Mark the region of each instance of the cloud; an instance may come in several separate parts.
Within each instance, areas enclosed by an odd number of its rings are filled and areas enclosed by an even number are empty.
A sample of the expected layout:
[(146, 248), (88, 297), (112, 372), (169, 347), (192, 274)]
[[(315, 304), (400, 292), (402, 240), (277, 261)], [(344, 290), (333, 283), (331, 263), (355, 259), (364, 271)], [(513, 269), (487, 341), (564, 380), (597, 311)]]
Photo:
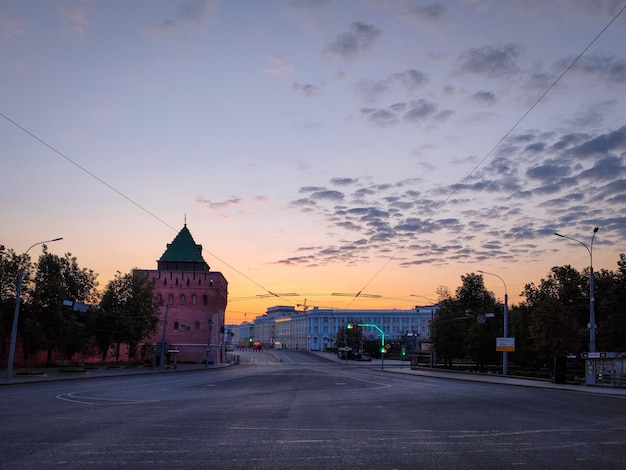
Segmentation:
[(415, 69), (408, 69), (407, 71), (392, 74), (389, 78), (390, 82), (391, 80), (400, 84), (406, 89), (410, 91), (413, 91), (425, 85), (428, 81), (428, 77), (426, 74)]
[(543, 181), (552, 181), (557, 178), (561, 178), (564, 176), (569, 176), (571, 173), (571, 169), (570, 165), (551, 162), (546, 162), (545, 164), (528, 169), (527, 174), (529, 178), (542, 180)]
[(200, 197), (196, 197), (196, 202), (204, 205), (207, 209), (212, 210), (218, 210), (227, 208), (231, 207), (240, 206), (251, 203), (259, 203), (263, 204), (268, 202), (268, 198), (265, 196), (257, 196), (252, 199), (253, 200), (247, 201), (244, 199), (238, 197), (234, 197), (223, 201), (213, 201)]
[(294, 69), (293, 65), (287, 61), (279, 57), (270, 57), (270, 65), (263, 70), (264, 73), (275, 76), (279, 78), (284, 78), (293, 73)]
[(289, 11), (296, 13), (307, 13), (320, 10), (327, 8), (331, 5), (332, 1), (330, 0), (291, 0), (288, 5)]
[(345, 59), (352, 59), (356, 58), (364, 52), (372, 47), (376, 40), (380, 36), (381, 31), (373, 25), (365, 24), (361, 22), (354, 22), (350, 27), (350, 32), (341, 34), (330, 44), (324, 49), (327, 54), (336, 56)]
[(86, 7), (75, 7), (67, 8), (61, 11), (61, 15), (65, 22), (68, 28), (62, 33), (65, 35), (76, 35), (83, 36), (90, 23), (88, 20), (88, 13)]
[(482, 76), (489, 78), (498, 78), (507, 77), (520, 72), (520, 67), (518, 63), (518, 58), (525, 52), (521, 46), (513, 44), (498, 45), (485, 46), (478, 48), (473, 48), (463, 52), (458, 59), (458, 65), (460, 73), (472, 74)]
[[(463, 182), (449, 185), (439, 185), (426, 179), (411, 178), (393, 182), (375, 181), (369, 176), (331, 177), (330, 184), (343, 188), (340, 193), (322, 186), (302, 187), (299, 192), (308, 195), (289, 204), (293, 209), (304, 212), (327, 232), (328, 243), (308, 248), (306, 257), (289, 259), (289, 263), (306, 266), (348, 263), (355, 265), (393, 256), (402, 267), (419, 266), (427, 263), (441, 265), (453, 262), (472, 263), (488, 259), (512, 262), (521, 259), (541, 259), (546, 249), (540, 241), (565, 226), (574, 237), (578, 228), (582, 231), (594, 226), (602, 227), (604, 244), (619, 243), (626, 232), (626, 217), (622, 216), (626, 200), (626, 128), (618, 128), (597, 134), (545, 132), (533, 130), (512, 135), (494, 157)], [(463, 164), (473, 167), (472, 161)]]
[(311, 193), (310, 198), (314, 200), (326, 200), (339, 201), (344, 199), (344, 194), (338, 191), (332, 190), (319, 190)]
[(427, 5), (410, 4), (406, 9), (406, 13), (410, 16), (409, 17), (423, 24), (430, 24), (442, 22), (448, 10), (440, 3), (432, 3)]
[(573, 156), (582, 157), (591, 157), (599, 155), (603, 155), (609, 152), (617, 150), (626, 151), (626, 126), (621, 127), (621, 128), (606, 134), (591, 139), (571, 149), (568, 153)]
[(471, 100), (475, 103), (484, 106), (493, 106), (496, 102), (496, 93), (489, 91), (478, 91), (471, 96)]
[(335, 177), (337, 178), (332, 178), (330, 182), (335, 185), (342, 186), (346, 186), (356, 184), (358, 181), (358, 179), (352, 178), (343, 178)]
[(0, 16), (0, 35), (6, 38), (13, 39), (23, 35), (23, 28), (21, 22), (4, 16)]
[(426, 74), (415, 69), (407, 69), (406, 71), (392, 74), (385, 78), (380, 80), (362, 80), (357, 83), (356, 88), (357, 93), (366, 101), (371, 102), (375, 101), (382, 96), (398, 86), (407, 91), (412, 92), (422, 87), (428, 83), (429, 79)]
[(360, 115), (372, 123), (380, 127), (386, 127), (402, 123), (409, 124), (421, 123), (430, 119), (441, 121), (449, 119), (455, 113), (450, 110), (443, 110), (439, 111), (437, 103), (421, 98), (408, 102), (396, 103), (385, 108), (364, 107), (360, 109)]
[(584, 56), (578, 60), (572, 71), (582, 73), (591, 77), (596, 81), (601, 81), (608, 84), (612, 84), (622, 86), (626, 85), (626, 60), (622, 59), (618, 59), (608, 56), (593, 55), (589, 56)]
[(160, 25), (156, 26), (153, 30), (158, 36), (164, 36), (173, 34), (181, 28), (192, 25), (202, 24), (210, 14), (214, 12), (219, 4), (219, 0), (192, 0), (178, 6), (172, 17), (164, 20)]
[(304, 84), (302, 85), (294, 82), (292, 85), (292, 90), (297, 93), (305, 97), (312, 97), (320, 95), (322, 90), (322, 86), (317, 86), (310, 84)]
[(418, 100), (410, 103), (410, 109), (405, 112), (403, 117), (405, 121), (413, 122), (420, 121), (429, 117), (433, 115), (437, 110), (437, 105), (427, 100), (423, 99)]

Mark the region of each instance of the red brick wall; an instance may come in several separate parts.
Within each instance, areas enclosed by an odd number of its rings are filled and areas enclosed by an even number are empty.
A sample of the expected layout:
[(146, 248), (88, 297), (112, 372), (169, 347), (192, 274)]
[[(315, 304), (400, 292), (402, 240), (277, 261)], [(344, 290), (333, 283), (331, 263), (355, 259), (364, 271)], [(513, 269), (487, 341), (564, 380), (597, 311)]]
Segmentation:
[(166, 312), (167, 318), (165, 340), (169, 347), (178, 350), (177, 361), (201, 363), (207, 358), (207, 347), (210, 343), (208, 360), (217, 364), (225, 361), (224, 338), (224, 324), (227, 301), (227, 281), (220, 272), (167, 271), (147, 270), (150, 279), (155, 281), (155, 298), (161, 302), (161, 317), (157, 334), (145, 340), (145, 344), (155, 344), (162, 341)]

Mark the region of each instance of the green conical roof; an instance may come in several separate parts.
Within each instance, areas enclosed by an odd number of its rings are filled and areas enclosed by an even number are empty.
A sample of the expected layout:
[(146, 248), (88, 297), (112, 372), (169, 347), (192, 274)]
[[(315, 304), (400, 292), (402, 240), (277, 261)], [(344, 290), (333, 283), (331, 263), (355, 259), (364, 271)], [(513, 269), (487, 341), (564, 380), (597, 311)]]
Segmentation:
[(173, 243), (168, 244), (166, 250), (158, 261), (161, 262), (184, 262), (201, 263), (206, 264), (206, 263), (202, 256), (202, 245), (196, 244), (191, 234), (185, 225), (172, 242)]

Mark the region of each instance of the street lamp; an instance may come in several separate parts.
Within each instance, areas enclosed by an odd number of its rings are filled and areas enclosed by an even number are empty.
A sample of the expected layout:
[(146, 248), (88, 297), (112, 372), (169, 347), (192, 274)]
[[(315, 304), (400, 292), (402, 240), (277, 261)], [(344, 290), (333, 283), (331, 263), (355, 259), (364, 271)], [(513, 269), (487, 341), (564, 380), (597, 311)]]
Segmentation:
[[(590, 257), (590, 306), (589, 337), (589, 353), (596, 353), (596, 342), (595, 337), (596, 333), (595, 316), (595, 304), (593, 258), (593, 244), (595, 236), (599, 229), (598, 227), (594, 227), (591, 242), (589, 246), (583, 242), (574, 238), (560, 234), (555, 232), (554, 235), (574, 241), (584, 246), (588, 252)], [(592, 378), (587, 373), (586, 378), (586, 384), (595, 384), (595, 373)]]
[[(492, 273), (479, 270), (476, 272), (483, 274), (494, 276), (501, 280), (504, 286), (505, 291), (504, 294), (504, 316), (503, 337), (508, 339), (508, 296), (506, 284), (504, 280), (499, 275)], [(508, 371), (508, 351), (502, 351), (502, 359), (503, 369), (502, 375), (507, 377)], [(507, 345), (504, 346), (507, 347)]]
[[(6, 381), (10, 383), (13, 373), (13, 365), (17, 334), (18, 323), (21, 298), (22, 287), (25, 270), (24, 266), (22, 265), (19, 270), (16, 291), (16, 300), (12, 327), (8, 361), (6, 375)], [(29, 247), (24, 254), (24, 258), (28, 254), (29, 250), (38, 245), (62, 240), (62, 238), (56, 238), (54, 239), (48, 240), (36, 243)]]

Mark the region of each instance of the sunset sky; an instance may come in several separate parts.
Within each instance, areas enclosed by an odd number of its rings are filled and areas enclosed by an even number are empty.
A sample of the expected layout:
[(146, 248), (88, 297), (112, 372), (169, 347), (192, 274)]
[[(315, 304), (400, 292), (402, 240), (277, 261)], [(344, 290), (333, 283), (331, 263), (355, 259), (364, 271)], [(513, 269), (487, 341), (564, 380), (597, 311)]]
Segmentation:
[[(0, 3), (0, 155), (2, 165), (0, 243), (20, 253), (38, 241), (63, 236), (48, 249), (55, 254), (73, 253), (80, 265), (98, 272), (101, 289), (118, 272), (136, 267), (150, 270), (185, 223), (204, 251), (205, 261), (229, 280), (228, 324), (252, 319), (274, 304), (331, 308), (407, 308), (436, 299), (439, 285), (455, 291), (463, 274), (483, 270), (500, 275), (514, 304), (525, 284), (545, 279), (551, 267), (569, 264), (580, 270), (589, 266), (589, 254), (581, 244), (553, 236), (555, 231), (589, 244), (595, 226), (599, 227), (593, 246), (594, 269), (614, 269), (626, 248), (626, 0), (426, 1), (394, 0), (69, 1), (11, 0)], [(485, 276), (485, 285), (502, 300), (505, 287), (495, 276)], [(35, 261), (41, 252), (39, 246), (29, 253)]]

